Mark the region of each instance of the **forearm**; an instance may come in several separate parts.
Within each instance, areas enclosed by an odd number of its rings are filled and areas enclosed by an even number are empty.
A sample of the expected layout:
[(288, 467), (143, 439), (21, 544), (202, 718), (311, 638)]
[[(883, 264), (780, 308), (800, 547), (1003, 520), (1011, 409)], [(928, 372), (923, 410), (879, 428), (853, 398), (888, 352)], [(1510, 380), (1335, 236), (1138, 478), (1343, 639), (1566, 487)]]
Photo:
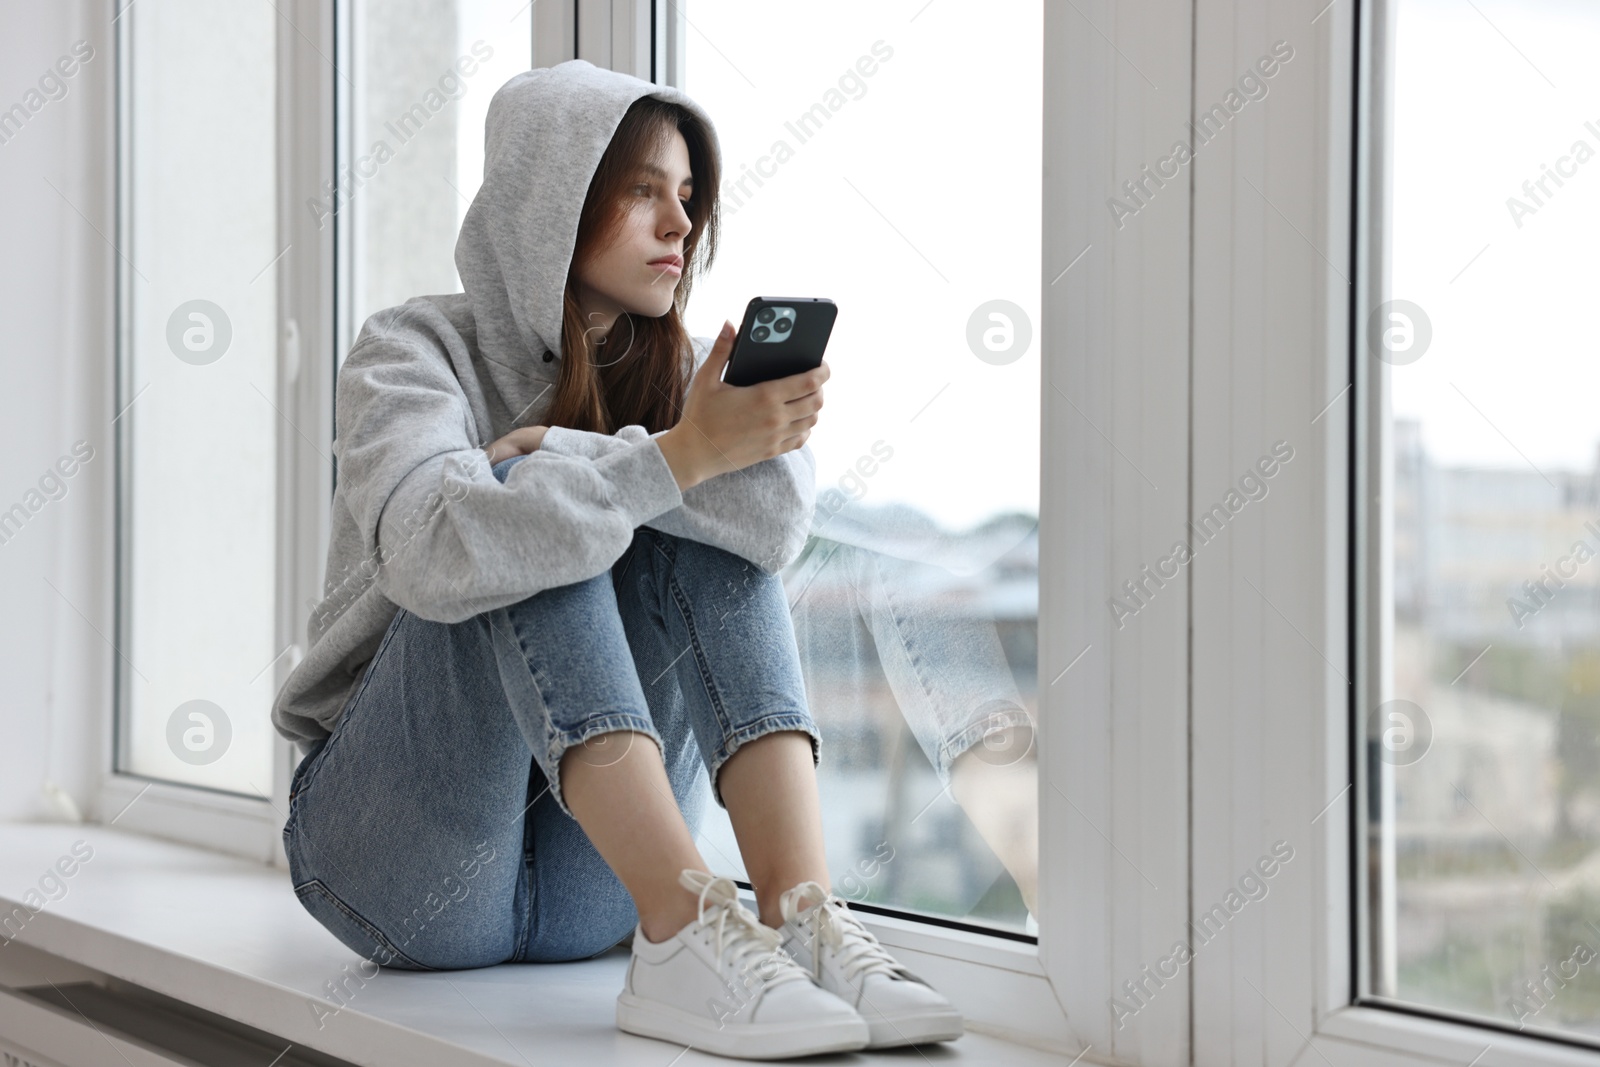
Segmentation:
[[(747, 559), (773, 574), (795, 558), (805, 543), (815, 507), (815, 460), (809, 446), (805, 446), (741, 469), (690, 482), (682, 492), (684, 503), (648, 521), (650, 527), (718, 547)], [(543, 449), (596, 460), (653, 435), (670, 466), (681, 443), (671, 430), (648, 436), (641, 426), (627, 426), (613, 436), (555, 427), (544, 437)]]
[[(378, 505), (377, 479), (352, 472), (352, 483), (367, 482), (374, 485), (366, 500), (357, 489), (353, 508), (369, 526), (370, 557), (377, 563), (376, 584), (388, 599), (430, 621), (457, 622), (489, 609), (518, 601), (542, 590), (583, 580), (605, 571), (627, 549), (636, 529), (683, 500), (658, 450), (646, 440), (589, 464), (555, 455), (530, 456), (502, 483), (486, 472), (453, 462), (453, 453), (431, 458), (400, 479)], [(508, 530), (522, 530), (525, 536), (507, 536)]]

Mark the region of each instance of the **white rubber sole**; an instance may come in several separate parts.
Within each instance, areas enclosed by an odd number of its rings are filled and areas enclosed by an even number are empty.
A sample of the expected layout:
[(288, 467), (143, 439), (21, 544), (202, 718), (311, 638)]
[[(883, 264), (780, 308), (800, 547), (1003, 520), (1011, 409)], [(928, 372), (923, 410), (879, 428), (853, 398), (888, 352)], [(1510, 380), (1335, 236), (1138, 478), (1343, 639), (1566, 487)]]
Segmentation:
[(616, 1024), (623, 1032), (689, 1045), (706, 1052), (734, 1058), (765, 1060), (855, 1050), (867, 1047), (870, 1029), (861, 1017), (802, 1023), (733, 1023), (720, 1025), (712, 1019), (623, 992), (617, 999)]
[(866, 1018), (869, 1031), (868, 1049), (878, 1049), (934, 1042), (955, 1040), (964, 1034), (964, 1019), (960, 1012), (953, 1011), (937, 1013), (921, 1013), (904, 1017), (882, 1017)]

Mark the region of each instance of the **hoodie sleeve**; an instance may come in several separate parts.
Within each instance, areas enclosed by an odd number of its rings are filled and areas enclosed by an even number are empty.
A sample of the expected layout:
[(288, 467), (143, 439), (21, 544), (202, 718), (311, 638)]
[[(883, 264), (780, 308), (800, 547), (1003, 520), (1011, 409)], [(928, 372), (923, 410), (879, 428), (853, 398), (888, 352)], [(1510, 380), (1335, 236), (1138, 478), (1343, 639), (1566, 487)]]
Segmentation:
[(603, 574), (631, 544), (635, 528), (680, 505), (684, 498), (655, 440), (637, 440), (594, 460), (537, 452), (514, 466), (503, 484), (494, 477), (486, 454), (472, 440), (470, 406), (443, 356), (388, 331), (375, 331), (365, 345), (358, 340), (340, 369), (336, 391), (338, 482), (362, 535), (364, 557), (377, 563), (375, 586), (393, 603), (431, 621), (456, 622), (548, 589)]
[[(815, 455), (807, 443), (801, 448), (698, 483), (681, 494), (683, 504), (644, 523), (662, 531), (718, 547), (749, 560), (768, 573), (776, 573), (798, 557), (806, 542), (816, 507)], [(643, 426), (629, 425), (612, 436), (557, 426), (547, 431), (537, 451), (598, 461), (661, 435), (647, 435)], [(694, 372), (708, 359), (712, 338), (693, 338)]]
[[(659, 530), (718, 547), (749, 560), (768, 573), (776, 573), (799, 556), (811, 527), (816, 497), (815, 459), (808, 443), (797, 449), (700, 482), (682, 493), (682, 504), (643, 523)], [(548, 430), (533, 457), (545, 452), (597, 461), (616, 455), (660, 435), (647, 435), (643, 426), (629, 424), (612, 436), (557, 426)]]

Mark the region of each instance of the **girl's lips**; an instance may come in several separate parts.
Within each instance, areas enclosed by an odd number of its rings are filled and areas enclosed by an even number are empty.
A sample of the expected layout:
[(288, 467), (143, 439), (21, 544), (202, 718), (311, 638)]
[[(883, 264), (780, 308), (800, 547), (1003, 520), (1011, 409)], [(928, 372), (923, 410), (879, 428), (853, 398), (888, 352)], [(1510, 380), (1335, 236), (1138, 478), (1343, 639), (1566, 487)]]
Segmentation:
[(669, 258), (652, 261), (648, 266), (657, 270), (661, 273), (669, 273), (680, 277), (682, 272), (680, 264), (675, 260)]

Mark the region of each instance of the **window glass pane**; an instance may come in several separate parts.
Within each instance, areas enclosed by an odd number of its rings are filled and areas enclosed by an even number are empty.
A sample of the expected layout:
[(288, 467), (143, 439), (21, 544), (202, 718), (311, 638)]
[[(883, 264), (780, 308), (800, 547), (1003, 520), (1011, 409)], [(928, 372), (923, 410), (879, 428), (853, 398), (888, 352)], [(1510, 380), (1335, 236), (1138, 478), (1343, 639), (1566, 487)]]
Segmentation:
[[(351, 131), (341, 144), (343, 191), (325, 201), (323, 210), (334, 215), (349, 210), (352, 227), (351, 328), (356, 331), (371, 313), (421, 295), (463, 291), (454, 264), (454, 247), (465, 212), (481, 183), (485, 117), (492, 94), (512, 76), (531, 67), (532, 6), (524, 0), (353, 0), (351, 7), (352, 83), (341, 81), (338, 90), (350, 92)], [(341, 361), (353, 336), (338, 347)]]
[(1393, 157), (1392, 297), (1410, 302), (1380, 309), (1378, 371), (1391, 385), (1393, 581), (1393, 702), (1367, 718), (1373, 773), (1393, 786), (1373, 809), (1393, 848), (1376, 852), (1378, 897), (1394, 925), (1379, 941), (1373, 989), (1419, 1004), (1478, 1014), (1507, 1024), (1600, 1037), (1600, 492), (1599, 360), (1594, 357), (1592, 310), (1600, 274), (1592, 243), (1600, 228), (1600, 74), (1592, 60), (1600, 41), (1600, 9), (1556, 0), (1462, 4), (1449, 0), (1400, 0), (1398, 16)]
[[(785, 574), (811, 707), (825, 738), (820, 780), (831, 878), (846, 899), (1022, 930), (1036, 881), (1036, 667), (1041, 153), (1041, 3), (868, 6), (836, 0), (782, 6), (697, 0), (687, 8), (686, 89), (716, 121), (724, 156), (723, 229), (717, 264), (695, 287), (687, 315), (692, 334), (714, 335), (724, 317), (738, 323), (752, 295), (824, 296), (838, 303), (825, 408), (810, 442), (818, 462), (819, 506), (808, 547)], [(745, 877), (726, 812), (712, 805), (701, 845), (708, 863)], [(947, 792), (942, 772), (955, 752), (964, 752)]]
[(121, 384), (116, 425), (129, 459), (120, 489), (122, 624), (117, 645), (121, 687), (118, 770), (247, 794), (270, 793), (272, 754), (269, 709), (274, 692), (275, 546), (276, 438), (285, 428), (277, 410), (276, 310), (275, 67), (276, 15), (271, 6), (165, 0), (128, 9), (130, 96), (122, 162), (127, 180), (124, 315), (129, 325), (128, 379)]

